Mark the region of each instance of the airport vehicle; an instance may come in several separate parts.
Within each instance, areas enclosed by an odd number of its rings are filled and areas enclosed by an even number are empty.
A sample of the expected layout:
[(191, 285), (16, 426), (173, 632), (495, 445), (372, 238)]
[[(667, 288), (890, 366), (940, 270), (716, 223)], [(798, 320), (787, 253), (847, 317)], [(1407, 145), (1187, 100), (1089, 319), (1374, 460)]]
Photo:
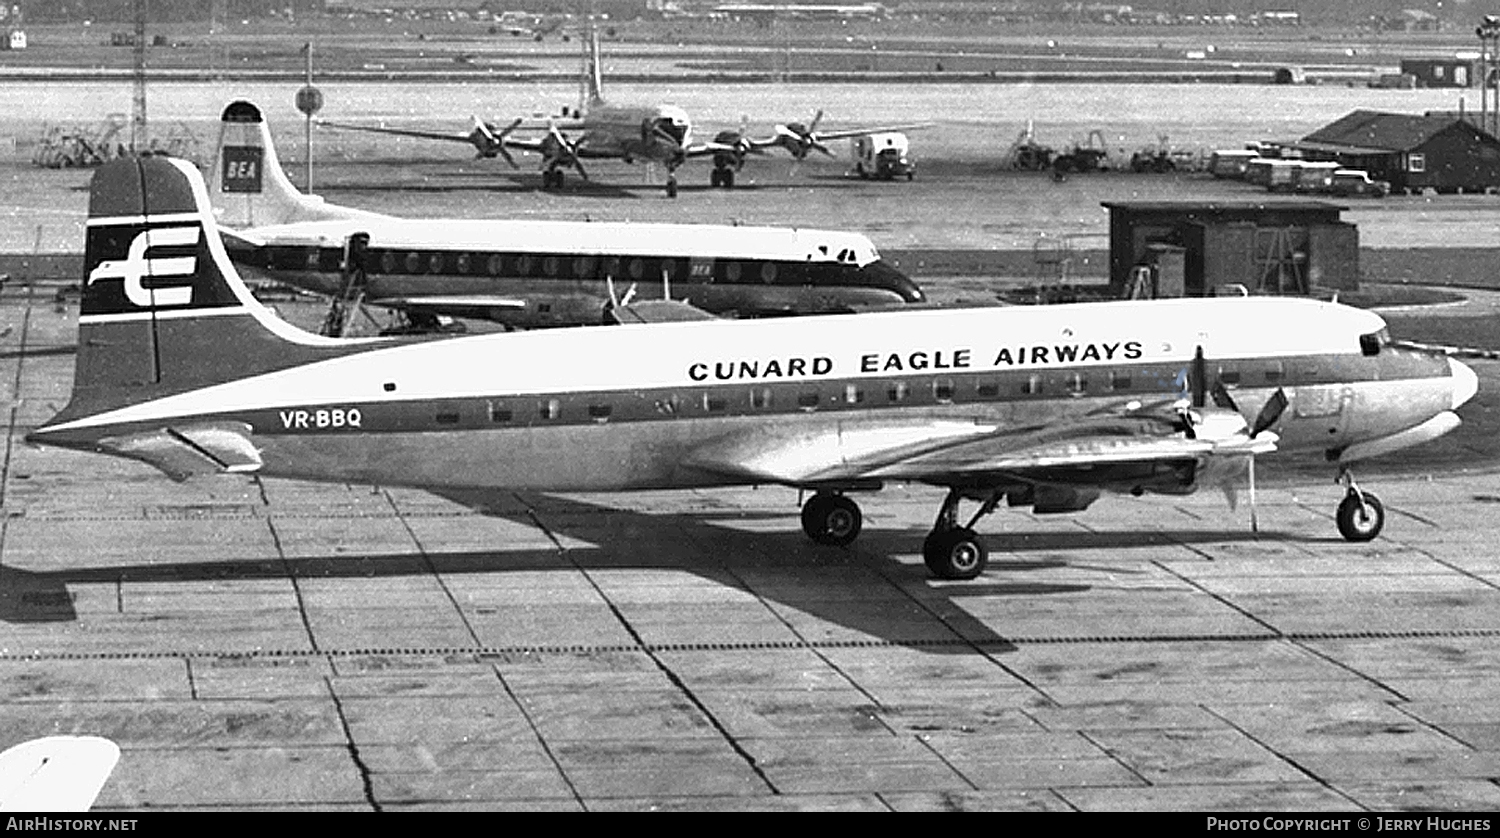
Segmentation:
[[(742, 131), (722, 130), (709, 142), (693, 142), (691, 118), (682, 107), (669, 104), (642, 106), (609, 104), (603, 99), (598, 34), (591, 28), (584, 39), (583, 96), (577, 111), (540, 121), (518, 118), (503, 126), (474, 117), (469, 133), (455, 133), (359, 125), (323, 120), (319, 123), (334, 128), (465, 143), (474, 146), (482, 158), (502, 157), (513, 167), (517, 166), (509, 150), (537, 153), (542, 157), (542, 189), (562, 190), (565, 170), (571, 168), (587, 180), (584, 159), (619, 159), (626, 162), (645, 161), (662, 164), (666, 169), (665, 193), (670, 197), (678, 195), (677, 168), (691, 158), (712, 157), (714, 165), (709, 182), (716, 187), (731, 188), (748, 155), (774, 147), (784, 148), (799, 162), (813, 149), (833, 157), (825, 141), (869, 133), (929, 127), (927, 123), (852, 129), (820, 133), (816, 129), (822, 111), (806, 126), (799, 123), (777, 124), (769, 137), (751, 138)], [(541, 131), (537, 136), (514, 136), (516, 132)]]
[(1253, 151), (1240, 149), (1228, 149), (1226, 150), (1215, 150), (1212, 154), (1209, 167), (1211, 173), (1215, 178), (1224, 179), (1243, 179), (1246, 174), (1246, 169), (1251, 160), (1257, 158), (1257, 153)]
[(58, 735), (29, 740), (13, 746), (0, 753), (0, 812), (80, 812), (89, 810), (118, 762), (121, 750), (115, 743), (102, 737)]
[[(865, 316), (686, 322), (432, 338), (325, 339), (298, 331), (257, 304), (239, 279), (217, 235), (204, 183), (190, 163), (151, 157), (118, 161), (99, 169), (92, 180), (75, 380), (70, 403), (27, 440), (137, 459), (176, 477), (222, 472), (425, 487), (615, 491), (774, 483), (813, 491), (800, 516), (805, 533), (822, 545), (848, 545), (862, 530), (862, 512), (847, 494), (893, 481), (920, 481), (949, 490), (922, 551), (930, 571), (942, 578), (971, 578), (984, 571), (989, 553), (973, 526), (1002, 502), (1043, 512), (1082, 511), (1105, 491), (1180, 494), (1249, 477), (1254, 510), (1254, 457), (1280, 449), (1311, 452), (1334, 463), (1347, 492), (1335, 517), (1345, 538), (1368, 541), (1384, 526), (1383, 506), (1355, 484), (1350, 468), (1359, 461), (1435, 438), (1461, 423), (1455, 411), (1478, 390), (1474, 371), (1449, 357), (1391, 344), (1382, 318), (1370, 312), (1299, 298), (1212, 298), (871, 313)], [(964, 500), (980, 504), (972, 518), (959, 517)]]
[(890, 180), (902, 177), (909, 181), (914, 178), (915, 163), (909, 158), (909, 138), (902, 132), (882, 132), (873, 134), (855, 136), (851, 145), (851, 155), (856, 173), (862, 178)]
[(1331, 183), (1327, 191), (1339, 196), (1367, 196), (1379, 198), (1389, 195), (1391, 187), (1389, 181), (1373, 180), (1365, 170), (1337, 169), (1333, 174)]
[(1328, 193), (1333, 188), (1335, 173), (1340, 167), (1338, 163), (1327, 161), (1303, 161), (1298, 162), (1294, 169), (1292, 191), (1303, 193)]
[(872, 242), (863, 234), (827, 230), (696, 224), (639, 224), (518, 220), (404, 219), (338, 206), (298, 192), (282, 170), (267, 126), (258, 107), (240, 100), (224, 110), (219, 144), (210, 173), (210, 191), (229, 255), (247, 274), (352, 301), (401, 310), (414, 322), (430, 324), (438, 316), (474, 317), (523, 328), (600, 324), (615, 301), (609, 287), (639, 299), (677, 299), (708, 312), (746, 317), (855, 311), (924, 301), (923, 293), (909, 278), (882, 260)]

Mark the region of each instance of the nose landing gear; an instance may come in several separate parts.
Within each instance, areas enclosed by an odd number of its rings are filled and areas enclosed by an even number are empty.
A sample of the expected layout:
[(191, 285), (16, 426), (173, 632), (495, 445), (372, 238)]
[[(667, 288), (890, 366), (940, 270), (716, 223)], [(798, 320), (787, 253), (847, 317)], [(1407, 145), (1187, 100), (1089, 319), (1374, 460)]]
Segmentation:
[(1346, 487), (1346, 495), (1337, 508), (1336, 521), (1340, 533), (1347, 540), (1353, 542), (1367, 542), (1378, 536), (1383, 527), (1385, 515), (1383, 505), (1374, 494), (1361, 492), (1347, 468), (1339, 473), (1338, 481)]

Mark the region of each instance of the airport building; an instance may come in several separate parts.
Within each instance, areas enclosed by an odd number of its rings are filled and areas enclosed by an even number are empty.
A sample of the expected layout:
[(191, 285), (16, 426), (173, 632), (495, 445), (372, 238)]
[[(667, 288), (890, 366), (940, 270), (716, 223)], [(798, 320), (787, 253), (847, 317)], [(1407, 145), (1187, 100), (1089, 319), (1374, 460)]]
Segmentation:
[(1390, 182), (1392, 191), (1417, 193), (1431, 188), (1440, 193), (1483, 192), (1500, 188), (1500, 140), (1461, 115), (1449, 113), (1414, 115), (1357, 110), (1286, 147), (1305, 159), (1335, 161), (1346, 168), (1366, 170), (1372, 178)]
[(1115, 296), (1178, 297), (1238, 293), (1241, 288), (1252, 294), (1309, 295), (1320, 289), (1356, 290), (1358, 286), (1359, 235), (1356, 226), (1341, 219), (1342, 206), (1313, 200), (1281, 199), (1235, 202), (1152, 201), (1102, 203), (1110, 211), (1110, 284)]

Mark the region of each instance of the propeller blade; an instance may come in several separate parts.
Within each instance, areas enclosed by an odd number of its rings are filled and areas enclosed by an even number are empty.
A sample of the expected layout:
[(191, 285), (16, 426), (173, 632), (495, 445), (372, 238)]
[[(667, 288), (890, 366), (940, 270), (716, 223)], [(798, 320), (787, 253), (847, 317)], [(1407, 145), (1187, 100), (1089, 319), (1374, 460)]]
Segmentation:
[(1261, 410), (1251, 428), (1250, 438), (1254, 438), (1272, 426), (1277, 422), (1289, 403), (1288, 399), (1282, 388), (1278, 388)]
[(519, 169), (518, 165), (504, 144), (505, 138), (524, 122), (521, 118), (516, 118), (512, 123), (500, 132), (496, 138), (496, 152), (514, 169)]
[(1207, 388), (1206, 381), (1206, 359), (1201, 345), (1196, 348), (1190, 375), (1192, 402), (1193, 407), (1203, 408), (1206, 404), (1206, 392)]

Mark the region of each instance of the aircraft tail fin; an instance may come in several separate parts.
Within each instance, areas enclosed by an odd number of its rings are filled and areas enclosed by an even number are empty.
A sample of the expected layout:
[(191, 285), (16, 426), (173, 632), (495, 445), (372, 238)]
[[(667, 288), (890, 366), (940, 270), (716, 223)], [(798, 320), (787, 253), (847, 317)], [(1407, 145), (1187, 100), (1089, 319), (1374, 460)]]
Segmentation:
[(230, 103), (222, 114), (220, 135), (213, 164), (209, 171), (209, 191), (218, 223), (231, 228), (242, 228), (310, 221), (371, 217), (373, 213), (325, 203), (321, 197), (303, 194), (290, 181), (281, 167), (268, 127), (258, 107), (243, 100)]
[(120, 158), (97, 169), (91, 182), (75, 373), (70, 404), (57, 416), (32, 434), (37, 441), (66, 441), (65, 429), (80, 424), (78, 420), (159, 398), (340, 354), (363, 341), (342, 341), (310, 334), (286, 323), (255, 300), (234, 269), (219, 234), (202, 177), (190, 162), (160, 156)]
[(602, 87), (603, 89), (601, 52), (598, 31), (591, 24), (586, 35), (582, 40), (584, 44), (584, 58), (580, 97), (580, 111), (587, 114), (591, 108), (603, 103)]

